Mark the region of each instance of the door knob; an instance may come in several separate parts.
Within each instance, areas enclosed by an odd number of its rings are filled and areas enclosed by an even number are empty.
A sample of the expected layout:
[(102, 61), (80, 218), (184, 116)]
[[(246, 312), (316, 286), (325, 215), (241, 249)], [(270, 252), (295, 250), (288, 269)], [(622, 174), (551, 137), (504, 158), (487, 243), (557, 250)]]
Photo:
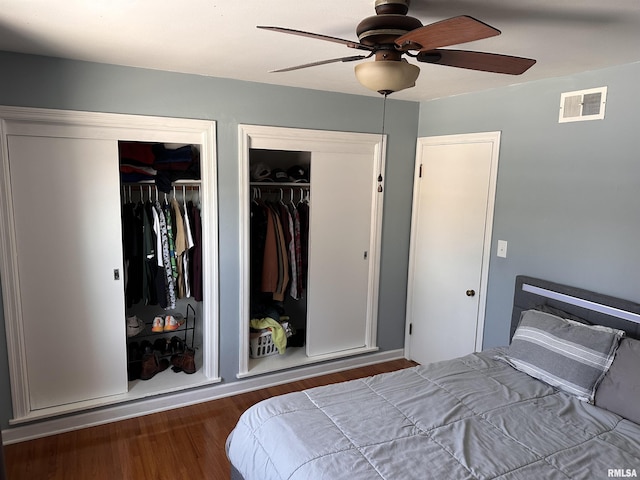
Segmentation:
[(471, 290), (467, 290), (466, 293), (467, 296), (471, 297), (475, 296), (475, 290), (469, 289)]

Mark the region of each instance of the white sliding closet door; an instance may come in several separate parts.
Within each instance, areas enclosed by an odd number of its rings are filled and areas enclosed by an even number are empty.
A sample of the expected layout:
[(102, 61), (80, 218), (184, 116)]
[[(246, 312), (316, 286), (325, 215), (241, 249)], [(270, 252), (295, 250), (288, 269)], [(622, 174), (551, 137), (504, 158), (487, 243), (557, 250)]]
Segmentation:
[(313, 153), (311, 163), (311, 201), (310, 206), (307, 341), (307, 355), (313, 356), (333, 353), (366, 346), (368, 330), (369, 287), (374, 259), (370, 253), (375, 203), (373, 198), (375, 183), (374, 169), (377, 165), (371, 154), (343, 153)]
[(34, 410), (127, 392), (125, 329), (117, 141), (9, 135), (8, 144), (17, 246), (19, 281), (26, 356), (30, 409)]

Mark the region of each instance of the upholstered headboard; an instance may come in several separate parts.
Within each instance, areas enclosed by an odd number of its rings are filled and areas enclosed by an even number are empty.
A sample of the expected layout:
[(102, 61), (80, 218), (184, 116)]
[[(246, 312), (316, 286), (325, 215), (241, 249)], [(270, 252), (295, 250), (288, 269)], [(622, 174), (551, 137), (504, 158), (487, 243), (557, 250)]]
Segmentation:
[(516, 278), (511, 324), (510, 338), (512, 337), (517, 327), (522, 311), (546, 305), (582, 319), (591, 324), (603, 325), (624, 330), (629, 337), (640, 339), (640, 304), (610, 296), (531, 277), (521, 275)]

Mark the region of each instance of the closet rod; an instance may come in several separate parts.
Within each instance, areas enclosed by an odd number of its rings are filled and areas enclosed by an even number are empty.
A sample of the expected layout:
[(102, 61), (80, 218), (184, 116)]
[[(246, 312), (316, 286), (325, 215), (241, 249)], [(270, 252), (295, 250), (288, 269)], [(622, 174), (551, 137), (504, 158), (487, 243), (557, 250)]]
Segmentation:
[(273, 182), (250, 182), (250, 187), (265, 188), (296, 188), (309, 189), (311, 184), (307, 183)]
[(256, 186), (251, 186), (251, 194), (252, 202), (262, 198), (263, 194), (268, 195), (279, 195), (280, 202), (284, 201), (285, 192), (287, 194), (291, 203), (294, 203), (294, 192), (300, 196), (299, 202), (307, 201), (307, 204), (310, 200), (310, 189), (301, 186), (279, 187), (272, 186), (269, 188), (256, 188)]
[[(126, 183), (121, 183), (121, 187), (141, 187), (146, 188), (150, 187), (157, 188), (156, 184), (152, 182), (128, 182)], [(177, 183), (173, 183), (171, 188), (173, 189), (185, 187), (190, 188), (201, 188), (201, 182), (197, 180), (188, 183), (184, 182)]]
[(276, 193), (284, 191), (288, 192), (291, 191), (301, 191), (306, 193), (310, 191), (309, 187), (294, 187), (296, 186), (288, 187), (281, 187), (276, 186), (264, 187), (258, 187), (254, 185), (251, 185), (251, 189), (255, 189), (264, 193)]
[[(133, 191), (139, 191), (142, 189), (148, 190), (153, 189), (155, 194), (163, 193), (168, 194), (170, 192), (159, 192), (158, 188), (155, 184), (149, 183), (121, 183), (121, 189), (130, 191), (134, 189)], [(201, 191), (201, 185), (196, 183), (190, 184), (180, 183), (182, 184), (174, 184), (171, 188), (171, 193), (175, 194), (176, 191)]]
[(165, 201), (171, 194), (175, 198), (177, 192), (181, 192), (183, 196), (183, 202), (186, 198), (186, 193), (193, 194), (191, 193), (196, 192), (197, 198), (200, 198), (201, 192), (201, 184), (197, 181), (189, 183), (183, 182), (173, 184), (170, 192), (161, 192), (155, 183), (147, 182), (129, 182), (121, 184), (122, 194), (123, 199), (131, 201), (134, 193), (142, 198), (146, 195), (150, 200), (154, 194), (157, 201), (160, 198), (161, 193)]

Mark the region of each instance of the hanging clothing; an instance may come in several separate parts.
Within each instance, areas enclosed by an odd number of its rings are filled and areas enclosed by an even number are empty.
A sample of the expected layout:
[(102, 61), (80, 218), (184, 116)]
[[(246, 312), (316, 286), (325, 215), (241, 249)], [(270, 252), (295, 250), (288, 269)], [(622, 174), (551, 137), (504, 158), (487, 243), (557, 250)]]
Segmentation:
[(143, 272), (142, 247), (143, 229), (142, 218), (140, 215), (140, 207), (132, 202), (129, 202), (122, 206), (123, 247), (123, 251), (125, 271), (125, 294), (126, 306), (130, 307), (134, 304), (140, 302), (142, 298), (142, 278)]
[(265, 210), (267, 218), (267, 226), (265, 236), (265, 243), (262, 264), (262, 277), (261, 292), (272, 293), (273, 300), (279, 301), (283, 301), (285, 293), (289, 283), (289, 261), (288, 257), (284, 231), (276, 206), (265, 205)]
[(157, 264), (155, 247), (156, 243), (155, 234), (153, 228), (153, 215), (151, 201), (145, 203), (142, 210), (143, 220), (143, 254), (142, 258), (144, 271), (143, 276), (143, 300), (145, 305), (157, 305), (157, 298), (155, 284), (155, 277), (157, 268)]
[(184, 266), (184, 254), (187, 248), (185, 232), (184, 221), (180, 207), (175, 197), (172, 197), (170, 203), (173, 212), (175, 236), (175, 253), (177, 272), (176, 284), (177, 286), (178, 298), (185, 298)]
[(293, 241), (294, 251), (294, 255), (292, 262), (295, 266), (296, 273), (295, 282), (296, 283), (295, 288), (292, 288), (292, 296), (295, 300), (302, 298), (303, 292), (304, 290), (302, 280), (303, 275), (302, 262), (301, 228), (300, 215), (298, 209), (294, 206), (292, 206), (292, 212), (294, 235)]
[[(163, 299), (160, 303), (163, 308), (170, 309), (175, 309), (176, 304), (175, 283), (172, 273), (170, 257), (168, 227), (160, 204), (157, 200), (155, 204), (155, 209), (158, 217), (161, 241), (161, 249), (157, 255), (157, 259), (159, 272), (158, 277), (161, 279), (158, 283), (165, 288), (162, 290), (164, 294)], [(158, 295), (159, 299), (162, 297)]]
[(300, 248), (301, 252), (300, 267), (301, 276), (300, 281), (301, 291), (306, 290), (307, 284), (308, 262), (308, 256), (309, 252), (308, 248), (309, 236), (309, 204), (306, 202), (301, 202), (297, 208), (300, 218)]
[(193, 298), (197, 301), (202, 301), (203, 295), (202, 272), (202, 233), (200, 209), (192, 202), (188, 202), (188, 208), (191, 215), (190, 222), (194, 246), (189, 252), (190, 256), (189, 260), (190, 268), (190, 274)]
[(184, 227), (186, 238), (186, 250), (183, 256), (183, 271), (185, 287), (185, 297), (191, 297), (191, 287), (190, 276), (191, 274), (189, 261), (190, 257), (189, 251), (194, 247), (194, 242), (189, 219), (189, 216), (186, 204), (183, 203), (183, 211)]
[(292, 298), (299, 299), (297, 284), (298, 272), (295, 260), (295, 236), (293, 216), (290, 208), (280, 202), (279, 207), (279, 211), (285, 234), (286, 249), (289, 262), (289, 269), (290, 277), (289, 292)]
[(174, 197), (163, 206), (158, 200), (135, 204), (125, 201), (122, 206), (122, 222), (124, 271), (126, 304), (127, 309), (140, 302), (146, 305), (158, 305), (167, 310), (176, 309), (176, 299), (192, 297), (198, 301), (202, 301), (202, 276), (201, 227), (200, 210), (192, 204), (183, 212)]
[(276, 207), (275, 206), (270, 209), (274, 219), (277, 247), (278, 277), (277, 287), (273, 294), (273, 299), (277, 301), (283, 301), (285, 293), (289, 283), (289, 264), (285, 236), (284, 229)]
[(177, 278), (177, 266), (175, 249), (174, 230), (174, 222), (171, 209), (168, 204), (164, 204), (162, 209), (165, 219), (167, 225), (167, 229), (169, 244), (169, 248), (170, 262), (172, 274), (174, 281), (174, 283)]
[(286, 205), (282, 202), (272, 203), (254, 199), (250, 207), (250, 247), (251, 277), (250, 282), (252, 298), (259, 302), (266, 299), (256, 296), (256, 292), (270, 293), (273, 300), (282, 302), (286, 293), (296, 300), (302, 298), (306, 284), (306, 260), (309, 248), (302, 243), (308, 241), (308, 203)]
[(274, 217), (268, 207), (264, 204), (266, 219), (267, 221), (265, 235), (265, 240), (263, 252), (262, 267), (262, 275), (261, 292), (273, 292), (277, 290), (278, 280), (278, 250), (276, 230)]
[(161, 256), (162, 248), (162, 234), (160, 228), (159, 216), (155, 204), (153, 204), (151, 211), (153, 220), (152, 222), (156, 241), (155, 250), (156, 254), (155, 257), (157, 266), (153, 280), (159, 305), (163, 308), (166, 308), (166, 288), (163, 276)]

